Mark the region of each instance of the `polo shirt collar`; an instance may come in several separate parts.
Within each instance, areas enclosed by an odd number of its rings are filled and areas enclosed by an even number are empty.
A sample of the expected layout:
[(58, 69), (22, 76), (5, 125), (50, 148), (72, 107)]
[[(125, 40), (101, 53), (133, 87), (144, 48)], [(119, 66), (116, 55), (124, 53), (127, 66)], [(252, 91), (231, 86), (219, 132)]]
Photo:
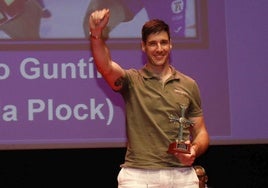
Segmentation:
[[(148, 79), (155, 78), (155, 77), (152, 72), (150, 72), (147, 68), (145, 64), (142, 69), (139, 70), (140, 74), (146, 79)], [(176, 71), (174, 67), (170, 65), (171, 71), (172, 71), (173, 79), (180, 79), (180, 73), (177, 71)]]

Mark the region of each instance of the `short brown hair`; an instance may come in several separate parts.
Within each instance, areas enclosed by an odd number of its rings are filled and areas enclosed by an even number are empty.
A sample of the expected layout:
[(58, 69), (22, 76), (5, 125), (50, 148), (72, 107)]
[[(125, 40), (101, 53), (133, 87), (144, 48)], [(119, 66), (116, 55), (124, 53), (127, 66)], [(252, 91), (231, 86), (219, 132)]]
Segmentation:
[(168, 32), (167, 33), (170, 40), (170, 36), (169, 25), (162, 20), (157, 19), (153, 19), (148, 21), (143, 25), (142, 30), (142, 41), (145, 43), (146, 42), (149, 35), (151, 34), (158, 33), (162, 31)]

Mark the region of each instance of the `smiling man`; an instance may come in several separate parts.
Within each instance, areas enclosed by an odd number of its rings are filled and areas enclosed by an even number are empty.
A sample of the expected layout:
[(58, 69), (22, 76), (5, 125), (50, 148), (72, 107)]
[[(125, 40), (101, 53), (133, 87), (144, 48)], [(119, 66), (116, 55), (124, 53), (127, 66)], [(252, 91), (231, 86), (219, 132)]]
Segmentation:
[[(196, 81), (174, 68), (170, 63), (170, 55), (172, 48), (169, 27), (164, 21), (157, 19), (153, 19), (146, 22), (142, 28), (142, 34), (141, 47), (146, 56), (146, 61), (144, 66), (140, 69), (124, 69), (117, 63), (112, 60), (110, 52), (102, 36), (103, 32), (108, 24), (110, 13), (110, 9), (101, 9), (93, 12), (89, 17), (90, 45), (93, 57), (98, 70), (113, 90), (121, 94), (125, 102), (127, 137), (128, 139), (125, 160), (118, 175), (118, 188), (170, 187), (177, 188), (181, 187), (194, 188), (199, 188), (199, 182), (192, 165), (196, 158), (202, 154), (207, 150), (209, 143), (209, 138), (201, 106), (201, 99), (199, 89)], [(183, 122), (179, 121), (182, 118), (192, 123), (191, 126), (183, 127), (183, 131), (178, 134), (178, 130), (181, 130)], [(180, 145), (187, 146), (187, 151), (181, 152)], [(168, 152), (169, 148), (174, 142), (176, 147), (172, 148), (172, 152)], [(170, 117), (174, 117), (175, 121)]]

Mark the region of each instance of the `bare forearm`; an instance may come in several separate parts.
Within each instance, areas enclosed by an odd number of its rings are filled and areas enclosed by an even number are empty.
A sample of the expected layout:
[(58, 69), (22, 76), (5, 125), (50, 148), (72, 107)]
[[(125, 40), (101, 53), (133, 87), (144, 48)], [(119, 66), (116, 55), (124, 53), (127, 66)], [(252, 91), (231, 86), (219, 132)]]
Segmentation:
[(94, 59), (95, 65), (96, 65), (99, 72), (104, 75), (109, 69), (109, 64), (111, 61), (111, 57), (108, 49), (106, 45), (104, 40), (100, 38), (98, 38), (90, 37), (90, 45), (92, 54)]
[(196, 157), (197, 157), (203, 154), (208, 149), (209, 143), (209, 136), (207, 132), (206, 131), (200, 132), (195, 138), (192, 143), (192, 148), (193, 146), (196, 152)]
[(98, 70), (103, 76), (110, 86), (115, 90), (119, 90), (122, 86), (122, 84), (118, 84), (118, 80), (122, 80), (122, 78), (124, 75), (124, 71), (116, 62), (112, 61), (109, 49), (105, 42), (105, 40), (102, 36), (104, 28), (106, 27), (109, 20), (109, 17), (110, 13), (109, 9), (103, 9), (101, 10), (97, 10), (92, 13), (89, 19), (90, 37), (90, 45), (95, 64)]

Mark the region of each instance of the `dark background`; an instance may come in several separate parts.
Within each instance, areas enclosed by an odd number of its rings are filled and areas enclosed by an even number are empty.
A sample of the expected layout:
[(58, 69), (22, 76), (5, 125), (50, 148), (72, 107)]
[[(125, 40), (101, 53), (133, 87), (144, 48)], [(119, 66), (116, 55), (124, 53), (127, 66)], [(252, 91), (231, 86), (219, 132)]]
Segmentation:
[[(91, 148), (89, 149), (68, 149), (46, 150), (12, 150), (0, 151), (0, 187), (8, 188), (11, 187), (36, 187), (41, 188), (56, 187), (102, 187), (117, 188), (117, 175), (119, 171), (119, 165), (124, 161), (125, 148)], [(215, 188), (222, 188), (226, 187), (233, 188), (263, 188), (268, 187), (268, 144), (259, 144), (257, 145), (214, 145), (210, 146), (206, 153), (198, 158), (195, 163), (203, 165), (206, 169), (209, 179), (209, 184)]]

